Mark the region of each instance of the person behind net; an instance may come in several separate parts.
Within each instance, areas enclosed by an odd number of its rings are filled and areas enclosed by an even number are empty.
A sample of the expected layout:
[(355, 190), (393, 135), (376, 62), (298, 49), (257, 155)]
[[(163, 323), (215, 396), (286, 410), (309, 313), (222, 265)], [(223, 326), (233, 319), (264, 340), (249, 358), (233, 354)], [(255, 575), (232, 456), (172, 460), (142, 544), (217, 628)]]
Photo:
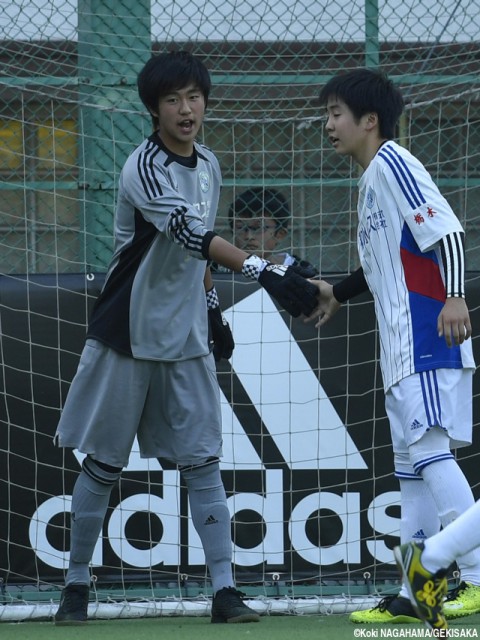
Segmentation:
[[(464, 232), (458, 219), (421, 162), (393, 140), (396, 125), (404, 107), (402, 93), (386, 75), (375, 70), (357, 69), (332, 77), (320, 91), (320, 100), (327, 110), (326, 133), (337, 154), (351, 157), (363, 170), (359, 183), (357, 244), (361, 267), (335, 286), (319, 280), (320, 303), (310, 320), (317, 319), (316, 327), (321, 326), (333, 316), (344, 302), (369, 289), (373, 296), (380, 340), (380, 362), (384, 385), (386, 412), (389, 420), (393, 447), (395, 476), (399, 479), (401, 515), (400, 536), (402, 543), (427, 538), (453, 521), (474, 503), (472, 491), (451, 450), (472, 443), (472, 377), (475, 366), (472, 349), (470, 317), (465, 300), (464, 271)], [(480, 551), (465, 553), (458, 561), (463, 581), (445, 604), (445, 616), (450, 617), (480, 612)], [(351, 613), (350, 620), (355, 623), (379, 623), (418, 622), (418, 616), (410, 603), (406, 586), (402, 585), (399, 595), (383, 598), (375, 608)]]
[(211, 622), (258, 622), (259, 614), (245, 605), (232, 577), (232, 552), (230, 516), (219, 468), (222, 444), (220, 398), (212, 346), (221, 345), (216, 357), (230, 357), (234, 346), (228, 324), (219, 321), (219, 302), (207, 262), (212, 260), (259, 282), (292, 316), (309, 315), (316, 306), (318, 290), (291, 267), (282, 267), (235, 247), (213, 231), (221, 184), (220, 168), (214, 152), (195, 140), (203, 121), (210, 90), (210, 75), (200, 59), (184, 51), (173, 51), (150, 58), (138, 75), (138, 94), (151, 115), (155, 131), (135, 149), (125, 163), (120, 176), (114, 227), (114, 252), (103, 287), (91, 313), (85, 345), (54, 436), (57, 446), (77, 449), (86, 455), (72, 495), (70, 560), (59, 607), (55, 615), (56, 624), (80, 624), (87, 621), (90, 577), (89, 564), (102, 528), (112, 490), (127, 463), (134, 438), (138, 438), (141, 456), (169, 460), (177, 465), (187, 489), (193, 522), (201, 540), (212, 584), (213, 597)]
[[(287, 238), (291, 213), (286, 199), (281, 192), (273, 188), (259, 187), (253, 187), (244, 191), (231, 203), (228, 213), (229, 223), (232, 230), (234, 245), (250, 253), (254, 253), (275, 264), (298, 266), (302, 269), (301, 273), (305, 277), (312, 278), (318, 275), (318, 270), (309, 262), (285, 251), (278, 251), (277, 246)], [(212, 265), (212, 271), (221, 272), (226, 270), (218, 265)]]
[(465, 512), (439, 532), (422, 542), (409, 542), (394, 548), (394, 557), (408, 591), (411, 602), (418, 615), (430, 629), (447, 629), (448, 625), (443, 608), (444, 601), (448, 590), (447, 576), (450, 568), (460, 557), (480, 547), (480, 501), (478, 501)]

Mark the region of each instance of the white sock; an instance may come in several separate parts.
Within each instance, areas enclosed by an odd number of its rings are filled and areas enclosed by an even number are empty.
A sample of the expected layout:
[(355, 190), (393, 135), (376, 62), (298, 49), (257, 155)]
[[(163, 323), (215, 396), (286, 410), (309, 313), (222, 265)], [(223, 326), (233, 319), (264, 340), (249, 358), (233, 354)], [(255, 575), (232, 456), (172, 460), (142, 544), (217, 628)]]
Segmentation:
[(426, 540), (425, 545), (425, 549), (422, 555), (422, 564), (430, 571), (434, 573), (441, 569), (445, 569), (462, 555), (467, 554), (480, 547), (480, 501), (477, 501), (473, 506), (466, 511), (439, 533)]
[[(437, 505), (439, 516), (443, 527), (446, 527), (473, 505), (475, 501), (470, 487), (462, 471), (454, 459), (449, 459), (430, 464), (423, 469), (421, 473), (425, 482), (429, 487)], [(457, 558), (457, 563), (463, 580), (480, 586), (480, 549), (470, 548)]]
[[(424, 481), (420, 479), (400, 479), (401, 505), (401, 513), (400, 540), (402, 544), (413, 541), (422, 541), (437, 533), (440, 529), (440, 521), (438, 517), (438, 508), (428, 487)], [(408, 591), (403, 584), (398, 596), (409, 598)]]

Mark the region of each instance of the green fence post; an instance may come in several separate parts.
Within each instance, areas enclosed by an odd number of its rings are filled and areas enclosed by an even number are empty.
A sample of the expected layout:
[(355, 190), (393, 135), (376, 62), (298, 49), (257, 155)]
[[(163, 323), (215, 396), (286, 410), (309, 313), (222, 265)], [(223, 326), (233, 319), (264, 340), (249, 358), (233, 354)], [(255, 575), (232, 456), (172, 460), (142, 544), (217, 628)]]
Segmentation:
[(78, 46), (80, 138), (79, 152), (80, 186), (84, 189), (83, 226), (86, 238), (85, 247), (87, 269), (93, 271), (104, 271), (112, 254), (112, 224), (118, 175), (128, 154), (143, 138), (143, 123), (137, 112), (142, 109), (139, 101), (136, 88), (136, 76), (151, 53), (150, 0), (78, 0)]
[(377, 68), (380, 62), (379, 49), (378, 4), (378, 0), (365, 0), (365, 67)]

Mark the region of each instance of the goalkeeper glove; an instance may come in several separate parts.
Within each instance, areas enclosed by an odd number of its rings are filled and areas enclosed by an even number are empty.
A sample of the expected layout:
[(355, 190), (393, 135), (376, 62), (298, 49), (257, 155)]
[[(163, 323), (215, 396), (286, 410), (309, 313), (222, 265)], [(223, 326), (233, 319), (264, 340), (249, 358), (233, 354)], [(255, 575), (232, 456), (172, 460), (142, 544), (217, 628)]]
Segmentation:
[(296, 259), (294, 255), (294, 261), (291, 266), (295, 267), (296, 272), (303, 277), (308, 279), (315, 278), (319, 275), (319, 271), (312, 264), (305, 260)]
[(299, 274), (297, 266), (287, 266), (274, 264), (262, 259), (255, 255), (251, 255), (243, 262), (242, 273), (245, 277), (258, 280), (259, 284), (293, 317), (297, 317), (301, 315), (310, 316), (318, 304), (318, 288)]
[(209, 321), (209, 342), (210, 346), (213, 351), (214, 358), (217, 362), (223, 358), (228, 359), (232, 356), (235, 345), (232, 333), (229, 324), (226, 319), (221, 310), (217, 293), (215, 287), (206, 292), (207, 300), (207, 305)]

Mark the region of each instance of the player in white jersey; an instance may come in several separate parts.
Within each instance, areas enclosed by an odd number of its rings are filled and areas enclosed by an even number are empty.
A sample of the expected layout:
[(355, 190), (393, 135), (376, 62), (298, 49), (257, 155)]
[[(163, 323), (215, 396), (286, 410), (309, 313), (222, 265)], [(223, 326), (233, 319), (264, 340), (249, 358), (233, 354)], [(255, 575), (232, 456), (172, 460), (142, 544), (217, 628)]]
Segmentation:
[[(373, 295), (380, 339), (380, 358), (393, 446), (395, 474), (399, 479), (401, 499), (401, 542), (428, 537), (447, 525), (474, 503), (472, 491), (452, 452), (454, 448), (470, 444), (472, 439), (472, 376), (475, 365), (472, 353), (470, 319), (465, 301), (464, 278), (464, 232), (458, 220), (423, 165), (410, 153), (393, 141), (396, 124), (404, 106), (402, 94), (384, 74), (371, 70), (359, 69), (332, 78), (320, 91), (320, 100), (327, 108), (326, 132), (337, 153), (351, 157), (364, 170), (359, 182), (357, 241), (361, 268), (334, 286), (319, 280), (320, 304), (312, 317), (320, 327), (333, 316), (343, 302), (368, 289)], [(466, 615), (480, 611), (480, 552), (472, 551), (458, 560), (462, 578), (461, 588), (454, 594), (451, 609)], [(376, 608), (351, 613), (352, 622), (419, 622), (404, 584), (398, 596), (382, 600)]]
[(281, 267), (236, 248), (213, 231), (221, 184), (220, 168), (212, 151), (194, 141), (201, 127), (210, 90), (210, 75), (199, 59), (182, 50), (150, 58), (138, 76), (139, 95), (152, 116), (155, 132), (128, 157), (120, 176), (114, 229), (115, 249), (106, 279), (90, 318), (86, 344), (68, 394), (55, 437), (58, 446), (75, 448), (86, 455), (72, 494), (70, 561), (59, 608), (55, 616), (56, 625), (81, 624), (87, 621), (90, 576), (89, 565), (102, 527), (112, 489), (128, 461), (134, 438), (138, 438), (141, 456), (165, 459), (177, 465), (188, 491), (192, 520), (202, 542), (213, 590), (212, 622), (258, 622), (258, 614), (245, 605), (233, 582), (230, 516), (219, 467), (222, 444), (220, 398), (212, 346), (217, 358), (231, 356), (234, 345), (228, 324), (223, 320), (207, 261), (212, 260), (259, 282), (292, 316), (309, 315), (317, 305), (317, 288), (298, 274), (296, 267)]

